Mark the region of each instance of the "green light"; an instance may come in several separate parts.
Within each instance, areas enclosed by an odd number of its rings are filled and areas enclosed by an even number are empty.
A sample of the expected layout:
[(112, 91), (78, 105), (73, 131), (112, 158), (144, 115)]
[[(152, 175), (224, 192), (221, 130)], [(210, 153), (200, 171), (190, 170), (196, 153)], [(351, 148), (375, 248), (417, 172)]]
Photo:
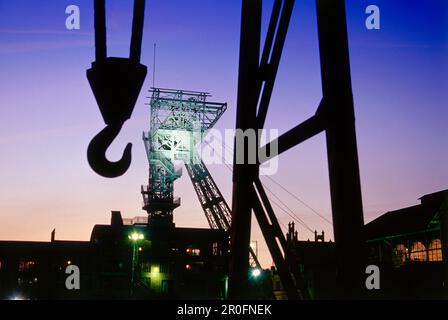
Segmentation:
[(131, 294), (135, 286), (136, 276), (136, 268), (138, 264), (138, 252), (142, 250), (142, 248), (138, 246), (138, 241), (144, 239), (144, 234), (135, 231), (128, 235), (128, 238), (133, 241), (132, 245), (133, 249), (132, 254), (132, 261), (131, 282)]
[(140, 234), (136, 232), (133, 233), (127, 237), (133, 241), (142, 240), (144, 239), (144, 235), (142, 234)]
[(257, 269), (252, 270), (252, 276), (254, 277), (258, 277), (262, 274), (261, 273), (260, 269), (256, 268)]

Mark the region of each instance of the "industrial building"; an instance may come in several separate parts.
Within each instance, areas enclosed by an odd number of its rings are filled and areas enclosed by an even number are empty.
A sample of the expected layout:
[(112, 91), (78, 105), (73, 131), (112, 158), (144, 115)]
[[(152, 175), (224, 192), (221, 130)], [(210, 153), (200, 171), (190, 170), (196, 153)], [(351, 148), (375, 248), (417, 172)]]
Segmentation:
[(448, 297), (446, 290), (448, 282), (447, 268), (448, 240), (448, 190), (428, 194), (420, 198), (421, 204), (389, 212), (372, 221), (365, 226), (369, 263), (378, 265), (382, 273), (382, 289), (374, 295), (385, 298), (397, 297), (414, 299), (419, 298), (437, 298)]
[[(174, 223), (163, 228), (146, 222), (148, 218), (122, 219), (120, 212), (112, 212), (111, 225), (94, 225), (90, 241), (60, 241), (53, 239), (49, 242), (18, 242), (4, 241), (0, 242), (0, 298), (5, 299), (167, 299), (223, 299), (226, 293), (227, 277), (228, 236), (221, 230), (189, 228), (176, 228)], [(68, 265), (77, 265), (80, 270), (80, 290), (68, 290), (64, 284), (68, 275), (64, 272)]]
[[(364, 229), (366, 240), (366, 254), (368, 261), (368, 265), (377, 265), (380, 270), (380, 290), (365, 290), (366, 295), (360, 298), (383, 299), (438, 299), (448, 297), (444, 283), (448, 283), (447, 264), (448, 244), (447, 240), (448, 226), (448, 190), (427, 194), (420, 198), (421, 204), (388, 212), (366, 224)], [(320, 235), (315, 231), (315, 239), (306, 241), (298, 240), (298, 233), (293, 222), (288, 225), (286, 237), (289, 249), (294, 252), (297, 258), (291, 268), (298, 268), (303, 275), (312, 299), (338, 299), (337, 276), (337, 260), (335, 243), (331, 241), (325, 241), (324, 232)], [(277, 298), (282, 299), (286, 297), (275, 270), (272, 270), (274, 294)]]
[[(223, 299), (227, 296), (228, 276), (228, 233), (222, 230), (190, 228), (178, 228), (172, 221), (160, 220), (148, 221), (147, 217), (123, 219), (120, 212), (112, 212), (111, 225), (94, 225), (90, 241), (56, 241), (54, 231), (50, 242), (0, 241), (0, 299), (131, 299)], [(365, 226), (366, 252), (370, 264), (379, 265), (381, 272), (381, 290), (371, 290), (365, 298), (379, 299), (402, 298), (416, 299), (427, 298), (443, 298), (446, 293), (443, 285), (446, 278), (447, 249), (446, 224), (448, 210), (448, 189), (420, 197), (421, 204), (385, 213)], [(338, 299), (336, 251), (335, 242), (325, 240), (325, 233), (318, 234), (311, 240), (299, 240), (295, 224), (290, 222), (286, 235), (288, 247), (296, 259), (291, 267), (303, 275), (312, 299)], [(282, 300), (287, 298), (276, 268), (272, 266), (271, 270), (261, 270), (256, 280), (250, 273), (249, 281), (252, 297), (257, 298)], [(66, 267), (71, 264), (79, 266), (81, 274), (81, 290), (69, 290), (65, 287)]]
[[(209, 298), (220, 299), (225, 298), (227, 282), (227, 273), (228, 237), (223, 231), (209, 229), (187, 228), (177, 228), (173, 223), (163, 226), (141, 218), (125, 225), (119, 213), (114, 211), (111, 225), (96, 225), (92, 232), (91, 242), (98, 246), (100, 259), (99, 271), (102, 295), (118, 298), (122, 297), (123, 292), (129, 288), (133, 295), (140, 298), (201, 299)], [(129, 266), (125, 261), (134, 261)]]

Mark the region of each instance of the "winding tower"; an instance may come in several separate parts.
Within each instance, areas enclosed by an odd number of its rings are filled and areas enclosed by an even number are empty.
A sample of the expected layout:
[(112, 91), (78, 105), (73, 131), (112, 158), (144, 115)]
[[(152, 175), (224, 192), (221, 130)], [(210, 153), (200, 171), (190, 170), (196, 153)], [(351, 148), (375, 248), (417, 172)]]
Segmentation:
[(228, 230), (230, 226), (230, 210), (205, 165), (200, 158), (197, 148), (207, 133), (216, 123), (228, 107), (226, 103), (212, 102), (206, 101), (210, 94), (206, 92), (201, 92), (159, 88), (152, 88), (150, 91), (151, 95), (149, 104), (150, 108), (150, 131), (143, 133), (143, 139), (149, 163), (149, 184), (140, 188), (143, 196), (143, 208), (148, 214), (148, 222), (172, 224), (174, 209), (180, 205), (180, 198), (174, 196), (173, 184), (175, 180), (182, 176), (182, 169), (180, 165), (185, 164), (194, 187), (211, 228)]

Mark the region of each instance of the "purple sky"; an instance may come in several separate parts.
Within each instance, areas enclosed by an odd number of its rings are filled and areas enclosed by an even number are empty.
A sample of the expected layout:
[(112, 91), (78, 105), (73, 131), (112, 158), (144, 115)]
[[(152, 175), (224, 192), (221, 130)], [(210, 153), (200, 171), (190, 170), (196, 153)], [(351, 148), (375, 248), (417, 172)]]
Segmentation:
[[(140, 133), (149, 127), (149, 109), (144, 105), (152, 79), (152, 46), (158, 42), (156, 86), (209, 91), (216, 101), (228, 102), (228, 110), (216, 126), (220, 129), (234, 128), (235, 118), (241, 2), (234, 0), (148, 1), (142, 60), (149, 68), (149, 75), (132, 117), (110, 150), (110, 158), (118, 157), (127, 142), (134, 142), (132, 167), (124, 177), (110, 180), (99, 177), (89, 168), (86, 157), (87, 144), (104, 125), (84, 73), (94, 59), (92, 1), (0, 1), (0, 227), (0, 239), (29, 240), (47, 240), (55, 226), (58, 239), (88, 239), (94, 223), (109, 223), (111, 210), (120, 210), (128, 217), (146, 214), (141, 210), (140, 185), (147, 182), (147, 161)], [(443, 0), (411, 1), (405, 6), (399, 0), (349, 1), (347, 6), (352, 75), (356, 114), (365, 221), (369, 221), (387, 211), (414, 204), (421, 195), (448, 188), (448, 114), (446, 103), (448, 99), (447, 64), (447, 6)], [(297, 1), (266, 125), (284, 132), (313, 114), (321, 97), (320, 74), (314, 1)], [(320, 135), (280, 157), (279, 172), (273, 178), (300, 197), (327, 218), (331, 219), (324, 135)], [(109, 55), (128, 56), (132, 9), (130, 2), (108, 1), (108, 27)], [(175, 184), (175, 195), (182, 197), (182, 206), (174, 212), (177, 226), (208, 227), (188, 177), (184, 177)], [(266, 179), (267, 184), (311, 229), (324, 230), (332, 238), (331, 226)], [(227, 200), (231, 199), (231, 175), (225, 167), (214, 165), (209, 168)], [(381, 30), (369, 31), (364, 27), (365, 7), (376, 3), (381, 9)], [(70, 4), (80, 5), (81, 13), (81, 31), (65, 30), (65, 7)], [(271, 262), (259, 231), (255, 225), (252, 239), (259, 241), (261, 260), (267, 267)], [(312, 233), (298, 225), (300, 239), (312, 238)], [(278, 219), (285, 225), (292, 219), (277, 209)], [(273, 1), (265, 1), (265, 19)]]

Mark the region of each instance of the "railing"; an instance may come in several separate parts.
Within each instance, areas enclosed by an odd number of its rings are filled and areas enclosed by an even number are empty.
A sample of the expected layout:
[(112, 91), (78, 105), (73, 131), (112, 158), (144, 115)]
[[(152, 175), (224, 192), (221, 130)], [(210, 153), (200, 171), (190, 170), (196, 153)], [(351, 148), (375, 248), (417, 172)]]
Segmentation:
[[(174, 197), (172, 203), (179, 206), (181, 205), (181, 198), (179, 197)], [(143, 206), (146, 206), (150, 204), (152, 202), (146, 197), (145, 197), (142, 203)]]
[(135, 217), (133, 218), (124, 218), (123, 220), (123, 224), (126, 225), (132, 225), (147, 224), (148, 222), (148, 217)]

